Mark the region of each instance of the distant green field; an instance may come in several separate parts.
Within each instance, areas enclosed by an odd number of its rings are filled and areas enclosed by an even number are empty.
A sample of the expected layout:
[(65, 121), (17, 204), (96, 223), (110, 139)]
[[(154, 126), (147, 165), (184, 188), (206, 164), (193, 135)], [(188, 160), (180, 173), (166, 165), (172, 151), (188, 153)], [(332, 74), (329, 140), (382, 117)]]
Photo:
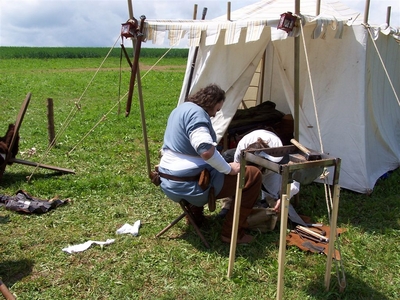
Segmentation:
[[(0, 59), (25, 58), (35, 58), (39, 59), (58, 58), (97, 58), (106, 56), (110, 49), (111, 48), (95, 47), (97, 48), (87, 47), (0, 47)], [(141, 48), (141, 57), (159, 57), (165, 53), (168, 49), (160, 48)], [(186, 58), (188, 54), (188, 49), (171, 49), (166, 56), (170, 58)], [(121, 57), (121, 48), (117, 47), (112, 49), (108, 57)], [(127, 51), (132, 51), (132, 48), (127, 48)]]

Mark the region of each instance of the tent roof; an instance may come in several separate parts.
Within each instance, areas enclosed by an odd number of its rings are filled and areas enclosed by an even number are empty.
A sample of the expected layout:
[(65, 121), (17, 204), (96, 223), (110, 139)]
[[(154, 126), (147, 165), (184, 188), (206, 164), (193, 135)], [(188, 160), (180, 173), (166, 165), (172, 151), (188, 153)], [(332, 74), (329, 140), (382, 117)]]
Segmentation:
[[(258, 40), (262, 31), (266, 26), (271, 27), (273, 40), (286, 38), (287, 34), (285, 31), (276, 29), (282, 13), (289, 11), (294, 12), (295, 8), (295, 1), (291, 0), (264, 0), (231, 12), (231, 21), (226, 20), (226, 16), (222, 16), (211, 20), (146, 20), (144, 30), (145, 40), (150, 40), (155, 44), (163, 44), (166, 38), (170, 41), (171, 46), (178, 45), (183, 38), (188, 38), (188, 46), (198, 46), (202, 32), (206, 32), (206, 45), (212, 45), (216, 43), (221, 30), (227, 30), (225, 44), (232, 44), (237, 43), (242, 29), (246, 27), (246, 42)], [(346, 24), (350, 25), (355, 22), (361, 24), (361, 14), (347, 7), (338, 1), (329, 0), (321, 2), (319, 17), (316, 17), (316, 0), (302, 0), (300, 7), (300, 14), (304, 23), (323, 23), (331, 25), (335, 27), (339, 24)]]
[[(231, 20), (228, 21), (226, 15), (210, 20), (145, 20), (144, 33), (144, 41), (150, 41), (154, 44), (162, 45), (167, 38), (171, 47), (176, 46), (180, 43), (182, 39), (187, 39), (189, 47), (198, 46), (200, 42), (200, 37), (205, 34), (205, 45), (211, 45), (216, 44), (221, 31), (226, 30), (225, 45), (237, 43), (241, 34), (246, 31), (246, 42), (251, 42), (259, 39), (264, 28), (271, 27), (271, 40), (285, 39), (288, 35), (285, 31), (277, 29), (281, 14), (288, 11), (294, 12), (295, 8), (295, 0), (263, 0), (231, 12)], [(363, 20), (363, 15), (359, 12), (350, 9), (339, 1), (333, 0), (329, 0), (321, 1), (320, 8), (320, 14), (316, 17), (316, 10), (317, 0), (302, 0), (300, 6), (300, 13), (303, 24), (315, 24), (315, 26), (321, 28), (329, 26), (340, 31), (341, 31), (344, 25), (360, 25)], [(391, 27), (384, 26), (373, 28), (376, 39), (381, 31), (386, 34), (391, 34), (399, 40), (400, 30)], [(299, 34), (294, 31), (294, 35)]]

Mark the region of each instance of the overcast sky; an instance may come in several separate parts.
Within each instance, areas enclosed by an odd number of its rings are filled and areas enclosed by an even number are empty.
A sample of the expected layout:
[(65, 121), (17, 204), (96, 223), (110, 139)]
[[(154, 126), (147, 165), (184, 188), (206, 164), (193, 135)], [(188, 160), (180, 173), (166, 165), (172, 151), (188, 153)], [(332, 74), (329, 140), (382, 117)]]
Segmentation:
[[(119, 37), (121, 26), (128, 18), (128, 0), (0, 0), (0, 46), (56, 47), (112, 47)], [(198, 4), (198, 19), (202, 18), (201, 13), (204, 7), (208, 8), (206, 19), (211, 19), (226, 14), (228, 0), (132, 0), (134, 15), (138, 20), (141, 15), (145, 15), (147, 19), (192, 19), (194, 4)], [(370, 0), (369, 24), (385, 24), (387, 7), (391, 6), (392, 13), (391, 18), (391, 25), (395, 27), (400, 26), (400, 0)], [(365, 0), (342, 0), (341, 2), (363, 14), (365, 7)], [(252, 3), (258, 2), (258, 0), (230, 0), (232, 11)]]

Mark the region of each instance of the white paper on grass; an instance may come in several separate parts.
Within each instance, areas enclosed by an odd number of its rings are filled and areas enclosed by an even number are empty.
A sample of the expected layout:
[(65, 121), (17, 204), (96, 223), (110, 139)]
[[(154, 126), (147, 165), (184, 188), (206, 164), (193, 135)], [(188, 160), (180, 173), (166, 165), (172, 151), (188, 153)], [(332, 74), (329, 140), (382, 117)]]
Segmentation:
[(71, 254), (73, 253), (80, 252), (87, 250), (92, 244), (97, 244), (103, 246), (103, 245), (107, 245), (113, 243), (114, 243), (115, 239), (107, 239), (105, 242), (101, 241), (92, 241), (90, 240), (84, 243), (76, 245), (73, 245), (62, 249), (62, 251), (64, 251)]
[(132, 236), (137, 236), (139, 233), (139, 229), (141, 224), (140, 220), (138, 220), (133, 224), (135, 225), (131, 225), (127, 223), (126, 223), (120, 228), (115, 232), (118, 234), (126, 234), (128, 233), (134, 235)]

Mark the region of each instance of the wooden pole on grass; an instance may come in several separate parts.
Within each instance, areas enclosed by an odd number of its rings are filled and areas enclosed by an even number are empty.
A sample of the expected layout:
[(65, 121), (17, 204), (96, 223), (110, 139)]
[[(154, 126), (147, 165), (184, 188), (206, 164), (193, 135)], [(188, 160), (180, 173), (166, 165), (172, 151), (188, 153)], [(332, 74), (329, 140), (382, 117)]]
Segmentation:
[(0, 291), (6, 300), (14, 300), (16, 299), (13, 294), (9, 291), (5, 284), (0, 280)]
[(281, 198), (281, 210), (280, 233), (280, 238), (278, 258), (278, 276), (277, 291), (277, 295), (276, 299), (278, 300), (283, 299), (284, 285), (284, 271), (286, 248), (286, 231), (287, 227), (283, 225), (287, 223), (288, 215), (287, 213), (288, 209), (288, 203), (287, 196), (285, 193)]
[(53, 99), (51, 98), (47, 98), (47, 108), (48, 126), (49, 144), (49, 146), (54, 146), (55, 144), (55, 135), (54, 116), (54, 112)]
[(232, 274), (235, 258), (237, 238), (238, 231), (238, 227), (240, 215), (240, 210), (242, 195), (242, 191), (244, 186), (245, 176), (245, 169), (246, 161), (244, 158), (244, 153), (242, 153), (240, 160), (240, 171), (237, 176), (237, 180), (236, 195), (234, 206), (234, 214), (232, 228), (231, 241), (230, 248), (229, 261), (227, 277), (230, 278)]
[(329, 291), (331, 275), (331, 269), (334, 251), (335, 251), (335, 243), (337, 236), (337, 232), (336, 228), (337, 224), (337, 219), (339, 203), (340, 187), (338, 184), (334, 184), (333, 201), (333, 206), (331, 215), (330, 226), (330, 231), (328, 249), (327, 259), (326, 266), (325, 277), (324, 279), (326, 291)]
[(277, 294), (276, 299), (279, 300), (283, 299), (284, 289), (284, 271), (285, 267), (286, 245), (287, 226), (288, 218), (288, 214), (290, 202), (291, 185), (289, 182), (289, 169), (287, 166), (283, 168), (282, 175), (281, 200), (280, 207), (281, 207), (280, 230), (279, 250), (278, 257), (278, 273), (277, 290)]

